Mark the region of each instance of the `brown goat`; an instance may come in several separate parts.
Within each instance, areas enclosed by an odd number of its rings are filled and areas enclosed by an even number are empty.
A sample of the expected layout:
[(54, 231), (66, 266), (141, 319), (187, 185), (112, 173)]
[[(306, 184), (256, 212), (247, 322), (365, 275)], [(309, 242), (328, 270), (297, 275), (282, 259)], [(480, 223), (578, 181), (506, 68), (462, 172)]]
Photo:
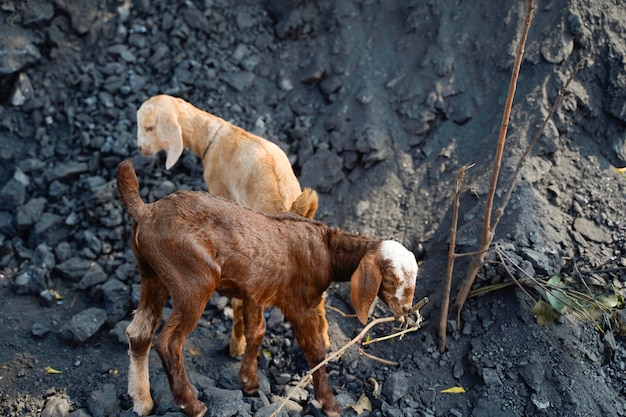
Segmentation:
[[(180, 98), (162, 94), (151, 97), (141, 105), (137, 112), (137, 143), (139, 151), (144, 155), (152, 155), (162, 150), (166, 151), (166, 169), (170, 169), (178, 160), (186, 147), (201, 158), (204, 169), (204, 179), (210, 192), (238, 203), (243, 206), (262, 213), (275, 214), (290, 211), (312, 219), (317, 209), (317, 204), (307, 206), (305, 212), (292, 204), (302, 192), (311, 192), (306, 189), (302, 191), (289, 160), (284, 151), (274, 143), (251, 133), (195, 106)], [(242, 301), (232, 298), (233, 325), (229, 350), (232, 357), (244, 354), (245, 345)], [(330, 347), (323, 299), (318, 307), (319, 313), (323, 318), (320, 329), (324, 337), (326, 349)]]
[[(134, 403), (133, 411), (146, 416), (153, 408), (149, 382), (148, 361), (149, 350), (167, 298), (172, 297), (172, 311), (155, 343), (155, 348), (161, 357), (175, 402), (191, 417), (203, 416), (208, 407), (197, 399), (183, 364), (182, 349), (186, 336), (194, 329), (202, 315), (206, 304), (215, 291), (244, 300), (245, 334), (247, 345), (239, 373), (245, 393), (254, 393), (258, 389), (257, 356), (265, 331), (263, 308), (277, 306), (291, 323), (296, 339), (312, 368), (324, 360), (326, 350), (320, 328), (321, 317), (317, 308), (332, 281), (351, 282), (351, 299), (360, 321), (366, 324), (369, 308), (377, 295), (397, 317), (405, 316), (411, 308), (418, 267), (414, 255), (398, 242), (388, 240), (382, 241), (347, 233), (319, 222), (292, 214), (264, 215), (205, 192), (179, 191), (147, 205), (140, 198), (138, 181), (130, 159), (119, 164), (117, 176), (118, 195), (125, 209), (132, 219), (131, 240), (141, 278), (141, 293), (138, 307), (126, 331), (129, 341), (129, 393)], [(341, 408), (328, 383), (325, 365), (312, 374), (315, 396), (329, 417), (340, 416)], [(297, 203), (307, 205), (304, 194)]]

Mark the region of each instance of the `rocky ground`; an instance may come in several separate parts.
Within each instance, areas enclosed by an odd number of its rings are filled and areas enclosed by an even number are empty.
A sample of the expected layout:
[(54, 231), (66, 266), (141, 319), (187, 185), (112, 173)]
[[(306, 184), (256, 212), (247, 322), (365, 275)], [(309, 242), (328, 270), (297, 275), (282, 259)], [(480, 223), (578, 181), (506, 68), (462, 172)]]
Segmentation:
[[(510, 286), (468, 300), (459, 330), (450, 320), (447, 350), (439, 354), (437, 331), (446, 265), (454, 184), (461, 165), (475, 164), (466, 175), (461, 200), (457, 253), (476, 250), (503, 106), (526, 8), (525, 1), (486, 2), (371, 0), (321, 1), (131, 0), (1, 0), (0, 5), (0, 387), (0, 414), (7, 416), (133, 416), (126, 388), (128, 357), (123, 331), (137, 300), (138, 278), (128, 239), (130, 225), (117, 200), (113, 181), (118, 162), (133, 157), (145, 200), (155, 200), (176, 189), (204, 189), (200, 161), (189, 152), (168, 172), (162, 155), (149, 159), (138, 155), (135, 143), (135, 111), (146, 98), (159, 93), (175, 95), (280, 144), (290, 157), (303, 186), (313, 186), (320, 194), (319, 220), (360, 234), (400, 240), (422, 261), (415, 298), (429, 297), (423, 328), (400, 339), (364, 347), (367, 353), (398, 364), (386, 364), (360, 354), (355, 346), (330, 367), (330, 379), (347, 415), (424, 416), (626, 416), (626, 349), (620, 328), (626, 275), (625, 180), (614, 168), (626, 166), (626, 9), (620, 1), (538, 0), (525, 52), (509, 129), (500, 186), (508, 184), (515, 166), (577, 62), (586, 59), (528, 161), (495, 238), (498, 250), (491, 253), (473, 288), (511, 282), (511, 276), (545, 282), (552, 274), (575, 277), (573, 263), (591, 287), (619, 294), (614, 307), (594, 324), (567, 313), (548, 325), (539, 325), (531, 309), (545, 295), (536, 285)], [(243, 397), (236, 374), (240, 363), (226, 354), (231, 312), (226, 298), (215, 296), (185, 348), (188, 369), (210, 416), (266, 416), (308, 368), (278, 310), (268, 310), (268, 331), (260, 357), (263, 384), (259, 397)], [(183, 416), (173, 403), (157, 356), (150, 362), (156, 416)], [(333, 351), (359, 332), (358, 321), (328, 309)], [(290, 415), (317, 415), (310, 386), (294, 395)], [(348, 288), (333, 286), (328, 305), (349, 313)], [(457, 260), (453, 296), (464, 274), (467, 258)], [(371, 412), (355, 406), (363, 392), (371, 398)], [(373, 338), (391, 333), (383, 324), (370, 332)], [(461, 394), (441, 392), (449, 387), (464, 387)], [(386, 307), (377, 306), (375, 316), (387, 316)]]

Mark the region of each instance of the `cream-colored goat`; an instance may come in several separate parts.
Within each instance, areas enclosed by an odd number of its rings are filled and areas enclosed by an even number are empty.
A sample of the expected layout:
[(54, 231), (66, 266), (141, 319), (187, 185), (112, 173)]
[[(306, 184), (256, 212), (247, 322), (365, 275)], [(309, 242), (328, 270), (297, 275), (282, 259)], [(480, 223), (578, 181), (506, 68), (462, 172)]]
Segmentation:
[[(141, 154), (151, 156), (162, 150), (166, 151), (166, 169), (172, 168), (187, 147), (202, 160), (205, 181), (209, 192), (231, 200), (255, 211), (268, 214), (274, 214), (289, 211), (292, 204), (303, 191), (285, 152), (275, 144), (196, 107), (182, 99), (166, 95), (157, 95), (144, 102), (137, 112), (137, 144)], [(233, 326), (229, 349), (232, 356), (242, 355), (245, 349), (244, 327), (241, 300), (233, 299)], [(330, 346), (327, 323), (324, 318), (320, 329), (327, 348)], [(312, 218), (316, 211), (299, 212), (295, 206), (295, 213)], [(323, 300), (318, 307), (320, 316), (325, 317)]]

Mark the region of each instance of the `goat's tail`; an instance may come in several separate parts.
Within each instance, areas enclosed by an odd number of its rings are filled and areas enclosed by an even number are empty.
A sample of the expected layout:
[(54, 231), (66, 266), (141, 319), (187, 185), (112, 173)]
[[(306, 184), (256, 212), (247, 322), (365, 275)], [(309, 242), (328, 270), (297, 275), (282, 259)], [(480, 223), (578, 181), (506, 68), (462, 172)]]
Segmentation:
[(318, 196), (316, 191), (310, 188), (305, 188), (303, 191), (292, 204), (289, 211), (298, 215), (309, 218), (313, 218), (318, 208)]
[(124, 208), (133, 220), (138, 221), (142, 218), (145, 210), (145, 205), (139, 193), (139, 186), (137, 177), (133, 165), (133, 161), (129, 159), (121, 162), (118, 167), (117, 174), (117, 188), (118, 196), (121, 201)]

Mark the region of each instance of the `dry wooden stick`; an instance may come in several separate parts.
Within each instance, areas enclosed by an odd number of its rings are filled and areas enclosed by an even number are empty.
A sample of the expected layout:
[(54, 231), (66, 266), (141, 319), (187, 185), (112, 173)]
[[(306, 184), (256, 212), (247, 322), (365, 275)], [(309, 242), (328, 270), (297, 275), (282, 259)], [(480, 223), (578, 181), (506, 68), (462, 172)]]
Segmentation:
[(532, 13), (535, 8), (534, 0), (529, 0), (525, 22), (517, 52), (503, 114), (502, 121), (496, 153), (494, 160), (494, 166), (490, 183), (490, 188), (487, 197), (483, 219), (483, 226), (479, 250), (480, 254), (471, 259), (466, 276), (462, 284), (456, 299), (455, 305), (457, 312), (457, 326), (460, 326), (460, 318), (461, 312), (476, 276), (483, 264), (486, 253), (491, 244), (494, 234), (494, 230), (491, 226), (491, 215), (503, 153), (513, 100), (515, 93), (520, 68), (527, 38), (532, 19)]
[(368, 358), (373, 360), (385, 364), (383, 365), (394, 366), (399, 366), (399, 363), (395, 361), (392, 361), (381, 358), (370, 354), (366, 352), (362, 349), (358, 347), (358, 353)]
[(444, 353), (446, 346), (447, 322), (449, 307), (452, 278), (454, 268), (456, 237), (457, 232), (458, 214), (460, 196), (462, 180), (468, 167), (464, 165), (461, 168), (457, 178), (455, 197), (452, 216), (452, 222), (450, 232), (450, 240), (448, 256), (447, 270), (446, 279), (444, 287), (441, 311), (439, 323), (439, 352)]
[[(547, 124), (560, 104), (571, 82), (577, 73), (585, 65), (586, 58), (583, 59), (577, 63), (564, 85), (561, 89), (557, 98), (544, 119), (542, 124), (529, 144), (524, 153), (518, 162), (511, 181), (504, 196), (500, 207), (496, 210), (493, 222), (490, 228), (490, 239), (493, 239), (497, 226), (503, 215), (505, 209), (508, 204), (519, 179), (519, 174), (527, 158), (543, 133)], [(457, 323), (460, 323), (460, 316), (457, 315)], [(484, 260), (484, 254), (481, 258), (481, 266)], [(478, 268), (473, 275), (474, 279), (478, 270)], [(455, 257), (461, 256), (458, 253)], [(489, 245), (492, 245), (490, 240)], [(458, 314), (461, 314), (459, 309)], [(469, 295), (469, 286), (468, 293)]]
[(529, 144), (519, 161), (513, 174), (512, 180), (507, 190), (500, 206), (496, 211), (493, 223), (491, 227), (494, 232), (501, 218), (515, 188), (519, 177), (519, 173), (529, 155), (543, 133), (547, 124), (560, 104), (571, 82), (577, 73), (584, 65), (586, 61), (585, 57), (576, 64), (576, 65), (560, 91), (557, 98), (550, 109), (542, 124)]
[(358, 316), (355, 314), (348, 314), (344, 312), (338, 308), (328, 305), (327, 304), (326, 309), (329, 310), (334, 311), (340, 315), (345, 318), (354, 318)]
[[(391, 322), (397, 320), (393, 317), (386, 317), (384, 318), (379, 318), (372, 321), (354, 338), (341, 348), (329, 355), (321, 362), (310, 370), (291, 391), (293, 394), (298, 388), (302, 388), (313, 373), (331, 361), (339, 357), (351, 346), (361, 340), (366, 333), (374, 326), (382, 323)], [(272, 413), (270, 417), (276, 417), (286, 404), (291, 397), (291, 394), (290, 394), (285, 397), (276, 410)]]
[(418, 323), (417, 325), (410, 327), (399, 332), (394, 333), (389, 335), (373, 339), (360, 343), (364, 346), (371, 344), (376, 343), (398, 337), (402, 336), (407, 333), (417, 331), (420, 327)]
[[(506, 192), (501, 205), (496, 211), (493, 223), (491, 227), (494, 233), (497, 226), (500, 220), (516, 186), (520, 171), (524, 163), (543, 132), (547, 124), (560, 104), (571, 82), (579, 70), (582, 69), (587, 59), (583, 58), (574, 68), (558, 95), (557, 99), (549, 111), (543, 122), (520, 159), (513, 174), (512, 180)], [(454, 258), (471, 255), (481, 254), (486, 251), (481, 251), (472, 253), (454, 254)], [(503, 252), (497, 251), (499, 257), (506, 256)], [(514, 264), (512, 260), (507, 257), (510, 262)], [(506, 269), (506, 264), (502, 262)], [(519, 271), (524, 271), (518, 267)], [(532, 299), (531, 294), (527, 294)], [(513, 275), (509, 273), (514, 280)], [(534, 278), (530, 277), (534, 282)]]
[[(367, 324), (361, 332), (341, 348), (329, 355), (321, 362), (310, 370), (299, 382), (283, 400), (274, 412), (269, 417), (276, 417), (285, 406), (292, 395), (298, 388), (302, 388), (310, 379), (313, 373), (331, 361), (340, 357), (351, 345), (358, 343), (369, 330), (376, 325), (383, 323), (395, 321), (396, 317), (386, 317), (372, 320), (369, 324)], [(418, 310), (429, 301), (426, 296), (411, 309), (409, 314)], [(419, 322), (415, 326), (419, 328)]]

